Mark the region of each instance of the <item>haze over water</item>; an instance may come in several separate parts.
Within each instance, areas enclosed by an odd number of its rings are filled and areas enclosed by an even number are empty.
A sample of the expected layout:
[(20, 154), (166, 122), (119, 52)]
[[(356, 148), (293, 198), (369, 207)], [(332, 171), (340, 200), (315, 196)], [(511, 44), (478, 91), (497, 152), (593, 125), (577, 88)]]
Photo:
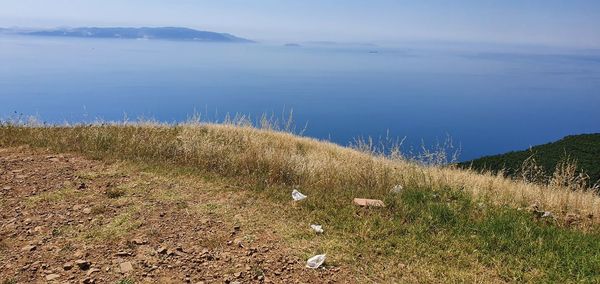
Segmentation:
[(437, 43), (411, 43), (379, 46), (338, 44), (304, 44), (300, 47), (286, 47), (280, 44), (220, 44), (151, 40), (85, 39), (3, 36), (0, 40), (0, 118), (8, 118), (16, 114), (33, 115), (51, 123), (131, 119), (144, 117), (166, 122), (184, 121), (197, 111), (211, 119), (222, 119), (226, 113), (243, 113), (257, 117), (264, 113), (279, 115), (292, 109), (299, 129), (309, 123), (304, 135), (331, 140), (344, 146), (357, 136), (380, 136), (407, 137), (407, 145), (418, 145), (422, 140), (429, 144), (450, 135), (462, 148), (461, 160), (526, 148), (531, 145), (552, 141), (566, 135), (600, 131), (600, 51), (550, 48)]

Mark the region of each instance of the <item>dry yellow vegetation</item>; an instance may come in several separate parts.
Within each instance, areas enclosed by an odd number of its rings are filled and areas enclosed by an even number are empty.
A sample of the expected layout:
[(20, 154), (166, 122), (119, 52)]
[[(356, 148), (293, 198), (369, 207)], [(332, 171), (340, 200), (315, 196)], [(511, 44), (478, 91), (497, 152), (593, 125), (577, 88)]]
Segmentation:
[[(402, 156), (396, 147), (383, 152), (366, 140), (359, 140), (354, 147), (346, 147), (281, 131), (267, 120), (262, 120), (259, 128), (252, 126), (245, 118), (220, 124), (193, 122), (175, 125), (143, 122), (139, 123), (102, 124), (64, 126), (46, 126), (6, 123), (0, 126), (0, 148), (26, 145), (62, 153), (72, 152), (107, 161), (125, 161), (160, 172), (166, 172), (177, 180), (198, 177), (226, 184), (234, 189), (258, 195), (261, 209), (254, 216), (280, 233), (290, 247), (295, 248), (300, 258), (327, 252), (327, 265), (349, 268), (359, 282), (551, 282), (600, 281), (600, 234), (598, 228), (600, 221), (600, 198), (593, 190), (562, 183), (538, 184), (505, 178), (501, 175), (482, 174), (434, 162), (426, 165)], [(354, 197), (382, 199), (386, 208), (363, 209), (351, 204)], [(292, 203), (290, 193), (295, 188), (309, 196), (298, 203)], [(322, 224), (326, 233), (316, 238), (309, 229), (308, 224)], [(397, 185), (404, 187), (398, 194), (389, 191)], [(550, 218), (539, 218), (546, 211), (552, 212)], [(535, 206), (537, 215), (529, 211)]]
[(570, 186), (544, 185), (506, 178), (502, 175), (484, 174), (442, 165), (425, 166), (398, 155), (383, 155), (362, 144), (359, 149), (344, 147), (328, 142), (299, 136), (283, 131), (277, 131), (273, 124), (263, 119), (260, 128), (254, 127), (244, 118), (222, 124), (202, 123), (196, 121), (174, 126), (155, 123), (77, 125), (70, 127), (26, 127), (6, 124), (0, 128), (0, 143), (4, 146), (26, 144), (51, 148), (61, 151), (78, 151), (102, 157), (121, 158), (169, 163), (197, 167), (201, 170), (228, 177), (238, 177), (269, 185), (277, 184), (313, 188), (338, 194), (345, 191), (364, 195), (371, 198), (384, 198), (396, 184), (430, 188), (434, 190), (450, 188), (468, 192), (474, 196), (488, 199), (499, 205), (508, 205), (520, 208), (536, 205), (540, 210), (550, 211), (556, 216), (563, 216), (570, 213), (584, 217), (585, 223), (598, 223), (600, 219), (600, 196), (593, 191), (582, 188), (574, 190)]

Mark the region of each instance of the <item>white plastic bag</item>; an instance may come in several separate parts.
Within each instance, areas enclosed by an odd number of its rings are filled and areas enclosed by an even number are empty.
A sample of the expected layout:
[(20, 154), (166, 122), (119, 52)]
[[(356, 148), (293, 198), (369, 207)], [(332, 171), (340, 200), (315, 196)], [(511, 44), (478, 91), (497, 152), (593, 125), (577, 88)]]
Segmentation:
[(314, 269), (318, 268), (324, 263), (326, 256), (327, 255), (324, 254), (320, 255), (316, 255), (308, 259), (306, 266), (308, 268)]
[(393, 187), (390, 191), (390, 192), (394, 194), (398, 194), (402, 192), (403, 188), (403, 186), (401, 185), (397, 185)]
[(299, 201), (304, 199), (308, 197), (297, 190), (295, 188), (292, 192), (292, 197), (294, 201)]
[(324, 232), (321, 225), (313, 224), (311, 224), (310, 227), (318, 234), (320, 234)]

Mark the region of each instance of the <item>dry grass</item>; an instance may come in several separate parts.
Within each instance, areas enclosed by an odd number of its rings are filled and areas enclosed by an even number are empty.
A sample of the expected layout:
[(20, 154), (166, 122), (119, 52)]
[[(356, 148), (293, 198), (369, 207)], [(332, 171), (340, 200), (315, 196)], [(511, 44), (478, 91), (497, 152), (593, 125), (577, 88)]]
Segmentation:
[(191, 123), (174, 126), (146, 123), (131, 125), (95, 125), (64, 127), (25, 127), (6, 124), (0, 128), (0, 144), (6, 146), (29, 144), (33, 146), (49, 147), (55, 150), (82, 152), (100, 158), (124, 159), (161, 162), (190, 166), (226, 177), (237, 177), (263, 186), (276, 185), (298, 186), (326, 191), (359, 193), (374, 198), (382, 198), (397, 184), (431, 188), (435, 190), (446, 188), (459, 189), (470, 193), (474, 196), (488, 198), (498, 204), (507, 204), (518, 208), (535, 204), (544, 210), (552, 211), (556, 215), (575, 213), (591, 217), (595, 223), (600, 221), (600, 197), (594, 192), (579, 188), (574, 190), (562, 180), (545, 185), (507, 179), (500, 175), (484, 174), (438, 165), (426, 166), (395, 156), (391, 157), (371, 152), (363, 146), (360, 151), (313, 139), (301, 137), (289, 133), (272, 131), (272, 125), (262, 121), (263, 126), (270, 129), (257, 129), (238, 119), (238, 123), (214, 124)]
[[(549, 281), (592, 279), (597, 263), (592, 260), (597, 257), (597, 235), (574, 232), (559, 225), (568, 224), (560, 221), (548, 225), (543, 219), (539, 222), (530, 214), (522, 214), (515, 210), (535, 204), (559, 217), (572, 213), (590, 217), (578, 223), (581, 229), (593, 231), (600, 220), (600, 198), (593, 192), (558, 182), (543, 185), (507, 179), (500, 175), (482, 174), (440, 165), (448, 156), (429, 153), (428, 166), (404, 158), (398, 152), (377, 150), (369, 143), (360, 142), (354, 149), (278, 131), (272, 124), (263, 122), (264, 129), (257, 129), (245, 123), (209, 124), (194, 122), (180, 125), (162, 125), (154, 123), (97, 125), (86, 125), (67, 127), (38, 127), (6, 124), (0, 127), (0, 146), (32, 145), (60, 152), (78, 152), (96, 158), (142, 162), (161, 171), (177, 171), (178, 175), (169, 177), (162, 185), (170, 184), (169, 179), (181, 181), (189, 180), (184, 171), (200, 172), (203, 179), (221, 180), (237, 189), (251, 189), (268, 199), (250, 200), (261, 225), (278, 230), (304, 258), (315, 253), (328, 252), (328, 265), (349, 265), (364, 281), (435, 282), (527, 282), (542, 279)], [(194, 187), (186, 184), (153, 190), (147, 180), (136, 180), (127, 185), (123, 192), (125, 197), (108, 198), (111, 203), (138, 195), (172, 205), (182, 204), (191, 212), (203, 215), (237, 211), (228, 209), (231, 204), (215, 202), (195, 203), (188, 188)], [(131, 230), (131, 215), (121, 215), (113, 221), (93, 232), (92, 238)], [(365, 211), (351, 206), (352, 197), (383, 198), (388, 206), (382, 210)], [(297, 186), (311, 198), (292, 210), (289, 202), (291, 189)], [(308, 228), (310, 221), (326, 225), (327, 232), (316, 241)], [(389, 190), (399, 183), (407, 190), (397, 197)], [(565, 166), (564, 172), (569, 173), (569, 167)], [(497, 205), (495, 210), (488, 203)]]

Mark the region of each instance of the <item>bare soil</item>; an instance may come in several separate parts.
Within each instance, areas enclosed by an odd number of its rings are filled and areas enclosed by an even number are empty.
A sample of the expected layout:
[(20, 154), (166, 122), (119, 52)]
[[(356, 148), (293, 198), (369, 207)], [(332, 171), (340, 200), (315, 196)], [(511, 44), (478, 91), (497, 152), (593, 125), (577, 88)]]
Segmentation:
[(352, 282), (341, 267), (327, 267), (314, 270), (305, 268), (306, 259), (300, 259), (268, 223), (255, 221), (257, 210), (250, 193), (201, 179), (182, 180), (154, 172), (146, 172), (128, 164), (90, 160), (78, 155), (49, 153), (23, 147), (0, 150), (0, 283), (246, 283), (319, 283)]

